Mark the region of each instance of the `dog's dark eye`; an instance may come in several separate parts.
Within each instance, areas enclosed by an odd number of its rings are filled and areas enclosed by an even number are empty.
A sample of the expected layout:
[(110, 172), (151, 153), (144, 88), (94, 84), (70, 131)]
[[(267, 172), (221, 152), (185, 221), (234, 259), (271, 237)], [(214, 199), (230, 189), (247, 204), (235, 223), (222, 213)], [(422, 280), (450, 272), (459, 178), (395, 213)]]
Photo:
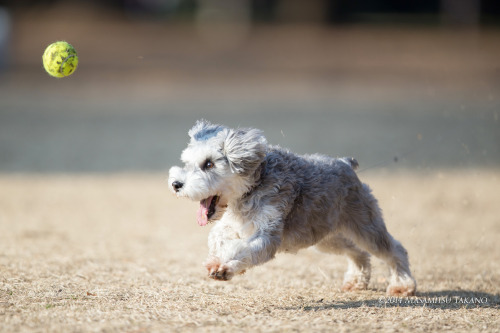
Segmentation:
[(204, 164), (203, 166), (203, 170), (207, 170), (211, 169), (216, 166), (215, 165), (211, 160), (207, 160)]

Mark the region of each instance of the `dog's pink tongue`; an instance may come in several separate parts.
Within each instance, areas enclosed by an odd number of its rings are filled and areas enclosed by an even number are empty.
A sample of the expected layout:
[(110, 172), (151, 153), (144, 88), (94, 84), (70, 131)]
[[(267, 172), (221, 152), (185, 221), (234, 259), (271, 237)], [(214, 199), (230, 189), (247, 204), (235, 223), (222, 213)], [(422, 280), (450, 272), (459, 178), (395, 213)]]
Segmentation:
[(213, 197), (210, 197), (201, 201), (200, 202), (200, 207), (197, 213), (197, 220), (199, 225), (201, 226), (205, 226), (208, 222), (208, 210)]

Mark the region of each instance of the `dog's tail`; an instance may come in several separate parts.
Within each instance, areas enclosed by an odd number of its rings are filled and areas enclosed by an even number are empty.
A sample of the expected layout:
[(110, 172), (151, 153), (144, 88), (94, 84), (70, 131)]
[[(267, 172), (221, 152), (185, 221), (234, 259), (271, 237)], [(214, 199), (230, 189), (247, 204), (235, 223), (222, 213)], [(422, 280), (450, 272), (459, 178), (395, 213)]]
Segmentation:
[(347, 164), (350, 165), (353, 170), (357, 170), (359, 166), (359, 164), (357, 160), (355, 158), (351, 157), (346, 157), (342, 158), (342, 161)]

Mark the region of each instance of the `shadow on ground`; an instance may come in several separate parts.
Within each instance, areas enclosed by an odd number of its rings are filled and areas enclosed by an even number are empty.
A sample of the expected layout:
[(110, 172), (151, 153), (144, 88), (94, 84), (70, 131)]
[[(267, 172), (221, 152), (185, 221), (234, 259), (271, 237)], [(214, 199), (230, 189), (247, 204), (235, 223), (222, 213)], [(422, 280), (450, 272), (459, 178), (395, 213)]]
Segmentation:
[(334, 309), (350, 309), (364, 307), (389, 308), (392, 307), (425, 307), (433, 309), (443, 309), (452, 310), (476, 308), (485, 308), (500, 309), (500, 295), (487, 293), (464, 290), (447, 290), (435, 292), (422, 292), (413, 297), (401, 297), (381, 296), (376, 299), (338, 301), (326, 302), (322, 299), (310, 304), (304, 304), (300, 306), (282, 308), (288, 310), (320, 311)]

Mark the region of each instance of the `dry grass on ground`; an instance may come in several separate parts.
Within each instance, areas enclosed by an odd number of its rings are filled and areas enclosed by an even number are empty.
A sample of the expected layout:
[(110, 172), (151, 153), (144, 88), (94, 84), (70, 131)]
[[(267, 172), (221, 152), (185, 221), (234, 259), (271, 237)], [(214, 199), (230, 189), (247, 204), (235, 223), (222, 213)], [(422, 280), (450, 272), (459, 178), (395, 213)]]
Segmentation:
[(377, 331), (392, 332), (465, 331), (499, 331), (500, 289), (500, 216), (499, 199), (500, 175), (498, 171), (473, 170), (445, 173), (361, 174), (362, 178), (371, 184), (383, 207), (390, 231), (405, 244), (409, 251), (414, 272), (419, 284), (419, 295), (409, 303), (407, 299), (392, 300), (384, 297), (386, 269), (380, 261), (374, 260), (374, 272), (369, 292), (340, 293), (345, 259), (308, 250), (295, 255), (279, 255), (277, 259), (227, 283), (208, 280), (200, 264), (206, 254), (206, 238), (209, 228), (199, 228), (195, 221), (196, 204), (176, 199), (168, 193), (162, 175), (64, 176), (0, 176), (0, 332), (39, 331), (61, 332), (82, 331), (132, 332), (155, 331), (242, 331), (248, 329), (259, 331)]

